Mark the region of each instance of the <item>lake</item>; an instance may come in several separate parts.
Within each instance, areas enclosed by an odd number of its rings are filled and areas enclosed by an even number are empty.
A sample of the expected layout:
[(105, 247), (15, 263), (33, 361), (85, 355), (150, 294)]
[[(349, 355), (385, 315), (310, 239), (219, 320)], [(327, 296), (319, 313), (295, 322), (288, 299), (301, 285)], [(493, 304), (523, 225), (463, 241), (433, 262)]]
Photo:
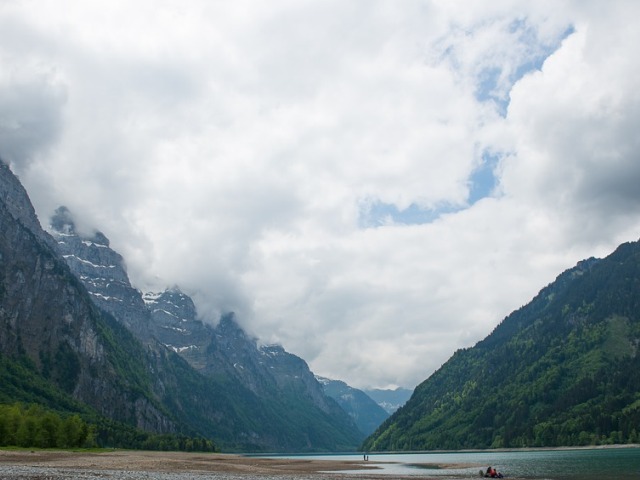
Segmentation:
[[(380, 466), (380, 470), (361, 470), (341, 473), (348, 477), (348, 473), (359, 474), (368, 473), (379, 475), (424, 477), (459, 478), (479, 477), (479, 469), (492, 465), (507, 478), (514, 477), (530, 479), (561, 480), (609, 480), (640, 479), (640, 448), (632, 447), (614, 448), (531, 450), (455, 452), (433, 452), (400, 454), (370, 453), (368, 464)], [(363, 461), (363, 454), (343, 454), (339, 455), (295, 455), (290, 458), (304, 458)], [(458, 465), (453, 469), (440, 469), (433, 467), (439, 464)]]

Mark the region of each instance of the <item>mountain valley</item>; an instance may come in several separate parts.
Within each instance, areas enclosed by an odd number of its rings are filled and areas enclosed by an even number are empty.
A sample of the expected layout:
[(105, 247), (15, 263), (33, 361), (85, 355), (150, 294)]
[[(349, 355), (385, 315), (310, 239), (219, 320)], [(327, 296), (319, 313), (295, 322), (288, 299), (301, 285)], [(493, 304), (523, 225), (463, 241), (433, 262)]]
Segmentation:
[(18, 402), (49, 409), (62, 419), (74, 414), (97, 430), (90, 441), (101, 446), (194, 448), (249, 452), (279, 451), (286, 452), (370, 451), (542, 447), (634, 443), (640, 440), (640, 242), (624, 243), (604, 259), (587, 259), (561, 274), (526, 305), (507, 316), (491, 334), (471, 348), (461, 349), (413, 391), (360, 391), (340, 381), (315, 376), (305, 361), (277, 345), (264, 345), (243, 330), (233, 312), (224, 313), (215, 324), (203, 322), (191, 297), (176, 286), (157, 292), (142, 293), (130, 283), (123, 257), (113, 249), (104, 233), (79, 234), (70, 211), (61, 206), (51, 218), (49, 232), (42, 229), (28, 195), (8, 166), (0, 162), (0, 402), (22, 415), (29, 411), (11, 404)]

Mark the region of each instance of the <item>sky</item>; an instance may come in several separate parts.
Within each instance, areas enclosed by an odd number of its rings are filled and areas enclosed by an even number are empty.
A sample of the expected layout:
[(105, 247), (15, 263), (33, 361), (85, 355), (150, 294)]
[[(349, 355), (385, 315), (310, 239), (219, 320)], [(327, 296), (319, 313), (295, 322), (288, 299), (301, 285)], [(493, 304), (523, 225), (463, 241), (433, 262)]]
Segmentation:
[(216, 324), (221, 313), (234, 311), (241, 326), (264, 343), (277, 343), (306, 360), (316, 374), (344, 381), (357, 388), (414, 387), (441, 366), (457, 349), (470, 347), (490, 333), (506, 315), (525, 304), (564, 270), (589, 257), (605, 257), (621, 243), (640, 239), (640, 25), (640, 2), (615, 0), (538, 1), (510, 0), (334, 0), (207, 1), (0, 0), (0, 156), (23, 181), (45, 229), (56, 206), (67, 205), (84, 231), (101, 230), (125, 259), (132, 284), (142, 291), (157, 291), (176, 285), (194, 298), (201, 319)]

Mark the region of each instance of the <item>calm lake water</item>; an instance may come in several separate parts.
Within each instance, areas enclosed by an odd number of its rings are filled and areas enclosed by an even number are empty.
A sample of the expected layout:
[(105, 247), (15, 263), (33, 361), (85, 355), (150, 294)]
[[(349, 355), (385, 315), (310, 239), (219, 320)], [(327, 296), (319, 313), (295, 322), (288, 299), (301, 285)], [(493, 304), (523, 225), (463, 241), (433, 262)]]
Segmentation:
[[(512, 477), (531, 479), (562, 480), (607, 480), (640, 479), (640, 448), (626, 447), (620, 448), (569, 449), (563, 450), (503, 451), (391, 454), (373, 453), (369, 454), (369, 464), (381, 467), (379, 471), (358, 471), (353, 473), (371, 473), (389, 475), (426, 477), (459, 478), (479, 477), (479, 469), (492, 465), (507, 478)], [(343, 455), (328, 455), (296, 456), (291, 458), (306, 458), (363, 461), (363, 454), (345, 454)], [(437, 464), (455, 464), (461, 467), (453, 469), (436, 469)]]

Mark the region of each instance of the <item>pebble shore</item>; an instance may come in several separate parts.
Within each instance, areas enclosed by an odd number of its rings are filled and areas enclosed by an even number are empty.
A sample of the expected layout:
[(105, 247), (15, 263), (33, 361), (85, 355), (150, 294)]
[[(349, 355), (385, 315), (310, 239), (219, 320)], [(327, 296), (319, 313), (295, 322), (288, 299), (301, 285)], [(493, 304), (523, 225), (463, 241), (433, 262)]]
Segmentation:
[(138, 480), (143, 479), (166, 480), (184, 480), (188, 479), (201, 480), (250, 480), (254, 479), (267, 480), (296, 480), (317, 479), (318, 475), (257, 475), (237, 474), (217, 472), (213, 473), (191, 472), (171, 473), (167, 472), (145, 471), (99, 470), (40, 467), (32, 466), (0, 466), (0, 480), (58, 480), (62, 479), (79, 480)]

